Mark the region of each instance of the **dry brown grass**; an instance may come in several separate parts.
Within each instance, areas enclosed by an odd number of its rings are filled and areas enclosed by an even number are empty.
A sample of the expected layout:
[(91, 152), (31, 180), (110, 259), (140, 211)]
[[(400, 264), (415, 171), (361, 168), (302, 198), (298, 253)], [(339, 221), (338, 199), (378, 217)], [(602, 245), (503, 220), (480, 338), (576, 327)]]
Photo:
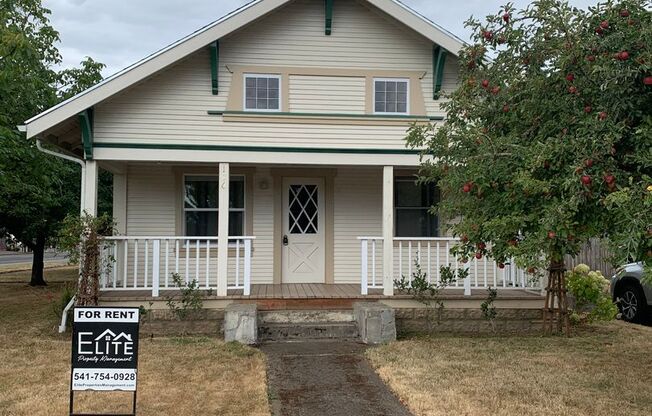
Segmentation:
[(609, 324), (592, 327), (569, 339), (562, 337), (480, 337), (446, 336), (406, 340), (369, 350), (367, 354), (379, 373), (416, 416), (435, 415), (591, 415), (648, 415), (652, 413), (652, 328), (614, 322)]
[[(269, 415), (265, 378), (265, 362), (263, 354), (254, 349), (233, 344), (226, 344), (214, 338), (187, 338), (141, 339), (139, 362), (138, 415)], [(27, 274), (12, 276), (0, 275), (0, 415), (54, 415), (67, 414), (70, 368), (70, 334), (61, 336), (56, 333), (57, 319), (52, 311), (51, 300), (58, 297), (64, 282), (75, 279), (76, 269), (60, 270), (46, 270), (46, 280), (53, 282), (46, 288), (34, 288), (18, 283), (6, 283), (27, 279)], [(99, 412), (116, 411), (124, 412), (129, 410), (129, 393), (84, 392), (79, 394), (79, 406), (75, 410)]]

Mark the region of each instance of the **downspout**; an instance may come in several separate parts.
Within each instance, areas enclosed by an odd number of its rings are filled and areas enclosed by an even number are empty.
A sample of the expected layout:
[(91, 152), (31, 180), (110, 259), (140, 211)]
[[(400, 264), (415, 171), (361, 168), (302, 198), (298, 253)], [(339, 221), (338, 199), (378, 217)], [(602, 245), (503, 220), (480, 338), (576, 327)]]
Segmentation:
[(80, 202), (80, 213), (83, 214), (83, 206), (85, 187), (85, 174), (86, 164), (84, 160), (71, 156), (61, 153), (49, 150), (42, 147), (41, 139), (36, 139), (37, 149), (42, 152), (60, 158), (77, 163), (81, 166), (81, 179)]
[[(74, 157), (53, 151), (43, 148), (40, 140), (36, 138), (37, 149), (43, 153), (64, 159), (73, 162), (78, 163), (81, 167), (81, 180), (80, 203), (80, 211), (83, 216), (83, 204), (85, 188), (85, 174), (86, 164), (84, 160)], [(67, 321), (67, 316), (70, 309), (72, 308), (76, 301), (76, 293), (62, 311), (61, 321), (58, 329), (59, 333), (63, 333), (66, 331)]]
[[(46, 149), (42, 147), (41, 139), (36, 139), (36, 145), (38, 150), (46, 154), (50, 155), (80, 164), (81, 170), (81, 179), (80, 202), (80, 209), (82, 215), (83, 213), (83, 204), (85, 188), (85, 174), (86, 164), (84, 160), (57, 152)], [(67, 321), (67, 316), (70, 310), (74, 305), (76, 301), (76, 293), (64, 308), (62, 312), (60, 324), (58, 328), (59, 333), (63, 333), (66, 331)], [(18, 126), (19, 131), (25, 132), (25, 126)]]

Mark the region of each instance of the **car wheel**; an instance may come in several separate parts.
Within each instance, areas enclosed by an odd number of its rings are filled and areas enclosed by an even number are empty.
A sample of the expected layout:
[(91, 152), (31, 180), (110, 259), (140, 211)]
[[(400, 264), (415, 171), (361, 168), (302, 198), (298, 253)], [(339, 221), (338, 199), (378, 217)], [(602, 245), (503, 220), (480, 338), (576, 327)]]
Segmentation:
[(620, 292), (618, 306), (621, 313), (621, 318), (628, 322), (640, 322), (645, 314), (645, 307), (646, 305), (644, 296), (642, 291), (639, 287), (632, 285), (626, 285)]

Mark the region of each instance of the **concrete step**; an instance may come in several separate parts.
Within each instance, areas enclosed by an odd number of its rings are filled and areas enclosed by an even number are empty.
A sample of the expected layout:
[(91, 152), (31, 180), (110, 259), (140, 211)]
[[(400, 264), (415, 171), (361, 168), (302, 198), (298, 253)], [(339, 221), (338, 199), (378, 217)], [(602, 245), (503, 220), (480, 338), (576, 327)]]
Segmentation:
[(268, 341), (287, 341), (306, 340), (329, 339), (342, 339), (351, 340), (359, 338), (358, 328), (356, 322), (311, 322), (307, 323), (259, 323), (258, 330), (258, 339), (263, 342)]
[(259, 325), (264, 324), (299, 324), (322, 323), (353, 323), (355, 320), (353, 310), (344, 309), (346, 310), (288, 310), (258, 311), (258, 319)]

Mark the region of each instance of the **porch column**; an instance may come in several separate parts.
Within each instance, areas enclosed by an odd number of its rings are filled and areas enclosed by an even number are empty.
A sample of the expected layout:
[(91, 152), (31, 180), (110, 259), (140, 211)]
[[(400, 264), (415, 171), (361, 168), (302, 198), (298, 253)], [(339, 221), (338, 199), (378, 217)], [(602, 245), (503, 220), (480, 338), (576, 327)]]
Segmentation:
[(220, 163), (219, 168), (218, 219), (218, 269), (217, 296), (227, 296), (228, 265), (229, 209), (229, 196), (230, 174), (229, 163)]
[(96, 161), (92, 160), (87, 160), (85, 169), (82, 171), (85, 176), (83, 182), (84, 186), (81, 203), (81, 209), (82, 213), (85, 212), (92, 216), (97, 216), (98, 182), (98, 166)]
[(383, 166), (383, 204), (382, 211), (383, 225), (382, 229), (383, 237), (383, 294), (386, 296), (393, 296), (393, 279), (394, 267), (393, 248), (394, 226), (394, 170), (393, 166)]

